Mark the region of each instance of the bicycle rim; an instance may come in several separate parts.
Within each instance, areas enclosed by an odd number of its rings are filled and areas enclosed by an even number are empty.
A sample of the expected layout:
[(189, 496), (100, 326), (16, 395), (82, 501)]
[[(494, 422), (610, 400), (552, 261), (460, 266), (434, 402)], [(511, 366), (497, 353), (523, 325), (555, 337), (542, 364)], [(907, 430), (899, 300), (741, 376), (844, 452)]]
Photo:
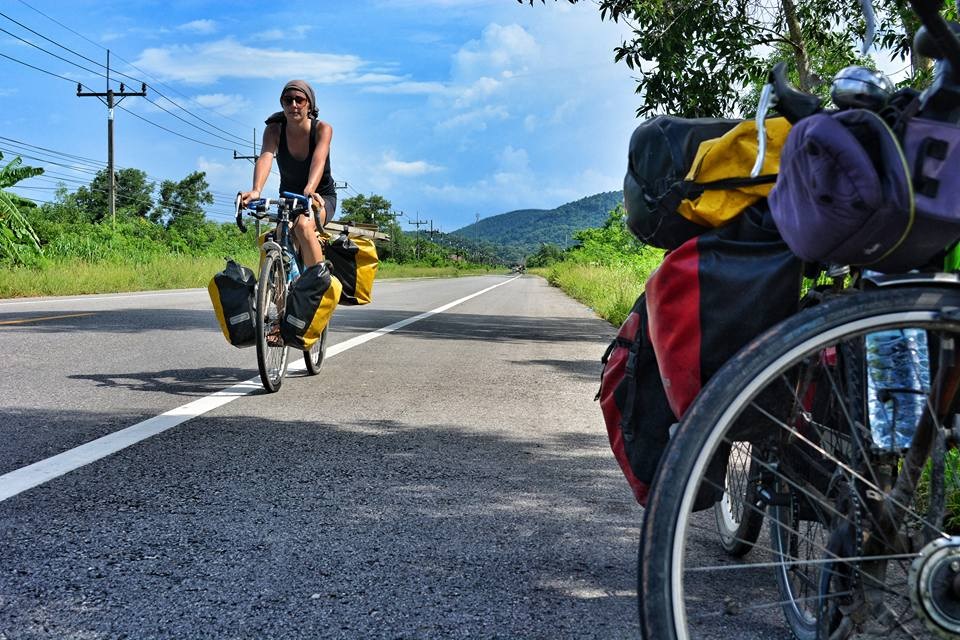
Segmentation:
[[(842, 354), (864, 352), (865, 337), (892, 328), (921, 330), (935, 346), (944, 336), (957, 337), (960, 325), (940, 310), (960, 307), (960, 293), (947, 289), (924, 288), (881, 291), (845, 296), (803, 313), (768, 331), (718, 372), (685, 417), (662, 460), (644, 519), (639, 576), (640, 608), (644, 630), (649, 638), (721, 637), (735, 624), (738, 638), (779, 637), (788, 625), (798, 637), (861, 637), (875, 634), (890, 638), (925, 636), (932, 626), (927, 610), (944, 603), (910, 602), (917, 589), (911, 570), (927, 555), (937, 561), (937, 553), (924, 551), (933, 538), (959, 534), (948, 523), (955, 513), (931, 523), (921, 490), (896, 505), (899, 525), (894, 535), (883, 533), (878, 507), (889, 500), (899, 472), (905, 468), (902, 451), (877, 447), (863, 417), (868, 416), (864, 380), (863, 360)], [(747, 560), (734, 563), (716, 549), (716, 523), (707, 515), (691, 511), (698, 493), (730, 491), (714, 458), (725, 454), (733, 442), (752, 441), (751, 463), (761, 467), (760, 491), (765, 504), (750, 507), (768, 523)]]
[(749, 442), (734, 442), (731, 447), (726, 472), (725, 489), (721, 498), (714, 506), (714, 510), (721, 547), (731, 556), (740, 557), (748, 553), (757, 539), (763, 522), (762, 516), (754, 507), (757, 501), (756, 490), (756, 465), (751, 465), (751, 456), (752, 448)]
[(308, 375), (318, 375), (325, 359), (327, 342), (328, 327), (324, 327), (320, 337), (309, 350), (303, 351), (304, 358)]
[(267, 392), (275, 392), (280, 388), (287, 365), (287, 348), (283, 346), (273, 346), (268, 343), (268, 333), (277, 330), (285, 306), (286, 292), (285, 274), (282, 263), (277, 256), (269, 255), (263, 260), (257, 295), (257, 349), (258, 367), (262, 384)]

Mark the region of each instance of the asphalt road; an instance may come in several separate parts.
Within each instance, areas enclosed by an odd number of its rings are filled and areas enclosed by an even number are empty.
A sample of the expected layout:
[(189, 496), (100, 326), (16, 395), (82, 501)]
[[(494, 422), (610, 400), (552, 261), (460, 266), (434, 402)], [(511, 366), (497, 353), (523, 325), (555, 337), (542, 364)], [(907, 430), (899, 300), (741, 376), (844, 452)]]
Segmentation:
[[(255, 351), (231, 347), (221, 338), (205, 290), (0, 302), (0, 495), (30, 473), (39, 484), (0, 500), (0, 638), (636, 638), (635, 566), (640, 514), (609, 451), (597, 403), (599, 358), (615, 330), (537, 277), (488, 276), (453, 280), (379, 281), (371, 306), (338, 309), (331, 324), (331, 355), (318, 378), (295, 373), (271, 396), (242, 387), (210, 406), (207, 397), (256, 376)], [(136, 425), (156, 424), (160, 414), (180, 416), (164, 431), (58, 476), (43, 461), (75, 458), (76, 447)], [(360, 344), (349, 340), (440, 307), (495, 285), (490, 291)]]

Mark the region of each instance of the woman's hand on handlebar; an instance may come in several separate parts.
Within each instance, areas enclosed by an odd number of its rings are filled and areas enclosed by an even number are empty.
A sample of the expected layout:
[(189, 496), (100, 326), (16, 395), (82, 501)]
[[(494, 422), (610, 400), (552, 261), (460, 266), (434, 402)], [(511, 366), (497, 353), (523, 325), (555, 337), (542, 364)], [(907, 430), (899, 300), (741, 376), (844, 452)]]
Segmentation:
[(241, 206), (245, 207), (248, 203), (261, 197), (261, 192), (258, 190), (253, 190), (249, 191), (240, 193)]
[(304, 194), (310, 198), (312, 212), (317, 215), (321, 225), (326, 224), (327, 213), (325, 209), (325, 201), (319, 194), (314, 192)]

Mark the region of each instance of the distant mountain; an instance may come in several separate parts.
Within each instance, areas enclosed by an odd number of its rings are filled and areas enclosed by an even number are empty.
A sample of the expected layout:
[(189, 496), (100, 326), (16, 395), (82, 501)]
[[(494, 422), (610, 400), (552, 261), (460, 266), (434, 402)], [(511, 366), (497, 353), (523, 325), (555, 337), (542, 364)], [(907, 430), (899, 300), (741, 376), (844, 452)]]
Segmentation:
[(490, 243), (497, 249), (497, 253), (508, 259), (513, 259), (534, 253), (544, 243), (567, 247), (573, 244), (572, 233), (583, 229), (600, 227), (605, 221), (610, 211), (622, 202), (622, 191), (611, 191), (586, 197), (549, 210), (537, 209), (516, 210), (482, 219), (478, 222), (452, 232), (451, 235), (459, 236), (471, 243)]

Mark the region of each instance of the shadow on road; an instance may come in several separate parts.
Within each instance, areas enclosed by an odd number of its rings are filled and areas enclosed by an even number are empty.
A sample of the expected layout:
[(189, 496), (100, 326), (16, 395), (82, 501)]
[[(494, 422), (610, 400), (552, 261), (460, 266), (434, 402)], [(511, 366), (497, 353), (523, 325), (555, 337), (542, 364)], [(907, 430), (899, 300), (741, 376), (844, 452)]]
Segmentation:
[[(399, 420), (289, 422), (229, 416), (192, 421), (0, 504), (0, 637), (124, 637), (525, 638), (636, 638), (634, 568), (640, 514), (600, 434), (556, 432), (521, 440), (444, 424), (414, 427)], [(80, 425), (110, 423), (110, 415), (66, 410), (67, 420)], [(38, 424), (45, 416), (23, 416)]]
[(33, 311), (0, 313), (0, 330), (9, 332), (24, 331), (31, 334), (42, 333), (54, 333), (74, 331), (90, 331), (110, 333), (122, 333), (158, 330), (179, 331), (208, 328), (212, 330), (219, 331), (216, 319), (212, 309), (199, 310), (162, 308), (163, 309), (140, 308), (142, 309), (124, 309), (113, 311), (63, 310), (41, 312)]
[[(69, 310), (39, 314), (35, 312), (0, 313), (0, 322), (16, 322), (20, 324), (0, 324), (0, 332), (28, 332), (31, 336), (41, 333), (56, 333), (77, 331), (111, 333), (138, 333), (146, 331), (178, 331), (205, 329), (220, 333), (213, 311), (208, 309), (178, 310), (166, 309), (128, 309), (112, 312), (96, 312)], [(565, 342), (597, 339), (597, 318), (507, 316), (457, 313), (450, 311), (417, 322), (398, 330), (397, 334), (413, 334), (427, 338), (496, 341), (536, 341)], [(339, 307), (333, 315), (331, 330), (344, 333), (361, 333), (375, 330), (415, 316), (420, 312), (358, 307)]]
[(252, 368), (204, 367), (200, 368), (170, 369), (154, 371), (104, 374), (79, 374), (68, 376), (70, 379), (94, 381), (98, 387), (121, 387), (131, 390), (157, 392), (169, 395), (202, 397), (219, 391), (232, 384), (246, 380), (257, 375), (255, 357), (252, 350)]

